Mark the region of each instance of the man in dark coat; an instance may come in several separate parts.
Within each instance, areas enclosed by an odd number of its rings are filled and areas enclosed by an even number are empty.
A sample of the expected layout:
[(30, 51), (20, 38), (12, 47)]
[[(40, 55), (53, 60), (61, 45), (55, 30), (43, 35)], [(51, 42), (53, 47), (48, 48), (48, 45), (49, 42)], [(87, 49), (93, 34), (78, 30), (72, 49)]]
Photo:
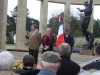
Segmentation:
[(57, 72), (57, 75), (77, 75), (80, 71), (80, 66), (76, 63), (73, 61), (69, 59), (69, 57), (71, 50), (70, 45), (66, 43), (62, 43), (59, 47), (58, 50), (61, 57), (61, 65)]
[(97, 46), (94, 51), (96, 58), (94, 59), (89, 63), (82, 68), (85, 70), (95, 69), (100, 70), (100, 46)]
[(69, 30), (65, 28), (64, 29), (64, 37), (65, 43), (68, 43), (70, 45), (71, 49), (71, 54), (73, 49), (74, 43), (74, 38), (70, 33), (69, 35)]

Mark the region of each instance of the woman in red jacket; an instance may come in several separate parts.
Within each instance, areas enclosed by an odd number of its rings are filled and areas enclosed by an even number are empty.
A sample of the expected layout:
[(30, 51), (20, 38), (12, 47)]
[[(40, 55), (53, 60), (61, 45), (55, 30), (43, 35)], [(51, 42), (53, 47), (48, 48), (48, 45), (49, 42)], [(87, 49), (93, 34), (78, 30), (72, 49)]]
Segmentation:
[(53, 51), (54, 38), (55, 37), (51, 34), (51, 30), (52, 29), (48, 28), (46, 30), (46, 35), (43, 36), (43, 41), (42, 42), (43, 48), (42, 53), (46, 51)]

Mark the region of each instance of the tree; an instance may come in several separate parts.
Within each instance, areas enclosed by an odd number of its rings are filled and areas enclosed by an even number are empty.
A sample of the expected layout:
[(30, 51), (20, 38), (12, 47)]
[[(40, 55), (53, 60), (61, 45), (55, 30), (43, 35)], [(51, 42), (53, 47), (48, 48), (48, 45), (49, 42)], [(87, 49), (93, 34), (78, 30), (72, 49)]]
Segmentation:
[(27, 17), (26, 22), (26, 31), (30, 31), (30, 26), (31, 28), (32, 23), (36, 24), (38, 29), (39, 29), (39, 21), (35, 19)]
[(14, 32), (16, 31), (16, 23), (14, 18), (9, 16), (8, 14), (7, 16), (7, 26), (6, 35), (9, 36)]
[[(70, 21), (70, 33), (74, 35), (75, 36), (83, 36), (82, 33), (81, 29), (81, 25), (83, 18), (84, 15), (82, 14), (80, 14), (79, 17), (76, 17), (72, 15), (70, 18), (71, 20)], [(51, 19), (50, 17), (49, 23), (47, 27), (50, 27), (52, 29), (52, 33), (53, 33), (55, 37), (57, 36), (59, 27), (59, 15), (53, 15)], [(68, 22), (69, 24), (68, 20), (66, 21), (64, 22)], [(63, 13), (63, 12), (62, 11), (62, 13)]]
[(58, 33), (59, 25), (59, 15), (54, 16), (54, 14), (52, 18), (50, 18), (49, 22), (50, 23), (46, 26), (52, 29), (52, 32), (54, 36), (55, 41), (56, 41), (56, 37)]
[(84, 18), (84, 14), (79, 14), (79, 17), (73, 16), (73, 15), (69, 18), (71, 19), (70, 24), (70, 33), (74, 35), (75, 37), (79, 36), (83, 36), (83, 34), (81, 30), (81, 25)]
[[(84, 36), (81, 29), (81, 25), (84, 18), (84, 14), (79, 14), (79, 17), (76, 17), (72, 15), (70, 18), (71, 19), (70, 22), (70, 32), (73, 36), (77, 37), (82, 36)], [(52, 32), (55, 37), (55, 40), (58, 33), (59, 25), (59, 15), (54, 15), (49, 19), (49, 23), (47, 27), (50, 27), (52, 30)], [(98, 19), (99, 20), (94, 20), (94, 33), (95, 37), (100, 37), (100, 32), (99, 34), (100, 28), (100, 20)], [(68, 22), (67, 20), (66, 22)]]
[(94, 30), (93, 28), (94, 32), (94, 37), (98, 38), (99, 36), (100, 38), (100, 20), (98, 19), (96, 20), (94, 20)]
[[(13, 33), (14, 35), (16, 32), (16, 25), (17, 11), (17, 5), (13, 10), (12, 12), (11, 10), (11, 16), (7, 15), (7, 31), (6, 35), (9, 36)], [(37, 26), (39, 30), (39, 21), (29, 17), (29, 9), (27, 7), (26, 16), (26, 30), (29, 31), (30, 31), (30, 26), (33, 24), (31, 23), (35, 23)], [(10, 33), (11, 33), (11, 34), (10, 35)]]
[[(13, 10), (12, 12), (11, 10), (11, 13), (12, 17), (16, 19), (17, 15), (17, 5)], [(29, 9), (27, 8), (26, 12), (26, 16), (29, 17)]]

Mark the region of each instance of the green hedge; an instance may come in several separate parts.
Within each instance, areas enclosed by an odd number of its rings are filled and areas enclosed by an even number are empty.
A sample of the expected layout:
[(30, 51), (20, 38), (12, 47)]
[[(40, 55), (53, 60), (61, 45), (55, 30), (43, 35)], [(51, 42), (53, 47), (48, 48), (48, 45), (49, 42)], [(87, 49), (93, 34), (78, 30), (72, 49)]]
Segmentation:
[(10, 36), (11, 37), (7, 37), (6, 45), (7, 44), (14, 44), (14, 39)]

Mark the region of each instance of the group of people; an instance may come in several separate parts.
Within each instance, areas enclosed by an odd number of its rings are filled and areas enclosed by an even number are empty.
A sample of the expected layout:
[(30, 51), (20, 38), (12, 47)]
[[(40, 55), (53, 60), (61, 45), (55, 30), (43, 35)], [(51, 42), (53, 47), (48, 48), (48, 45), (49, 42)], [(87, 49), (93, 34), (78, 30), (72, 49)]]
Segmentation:
[[(37, 29), (36, 25), (32, 25), (31, 28), (31, 32), (29, 34), (25, 34), (25, 36), (28, 40), (29, 38), (28, 48), (29, 46), (29, 55), (24, 56), (22, 61), (23, 63), (23, 68), (19, 70), (17, 70), (13, 72), (12, 69), (13, 65), (15, 61), (14, 62), (14, 57), (11, 53), (6, 51), (0, 52), (0, 75), (79, 75), (84, 74), (80, 72), (84, 72), (81, 70), (88, 70), (93, 69), (100, 70), (100, 46), (97, 46), (94, 51), (95, 53), (96, 58), (93, 60), (89, 62), (85, 66), (81, 68), (76, 62), (72, 61), (70, 56), (71, 56), (72, 51), (74, 44), (74, 38), (69, 34), (69, 30), (68, 29), (64, 29), (64, 36), (65, 42), (61, 44), (58, 48), (58, 52), (53, 52), (54, 37), (51, 33), (51, 29), (49, 28), (46, 29), (46, 35), (42, 36), (44, 37), (42, 38), (41, 34)], [(41, 64), (41, 69), (38, 69), (37, 66), (38, 55), (39, 47), (41, 44), (42, 42), (43, 48), (41, 58), (41, 59), (40, 66)]]
[[(96, 58), (93, 60), (89, 62), (84, 66), (81, 68), (76, 62), (72, 61), (70, 56), (71, 56), (72, 51), (74, 43), (74, 38), (69, 34), (69, 30), (68, 29), (64, 29), (64, 36), (65, 42), (61, 44), (58, 48), (58, 52), (55, 52), (53, 51), (54, 37), (51, 33), (51, 29), (49, 28), (46, 29), (46, 35), (42, 36), (44, 37), (42, 38), (41, 34), (37, 29), (36, 25), (32, 25), (31, 28), (32, 31), (28, 34), (25, 34), (25, 36), (28, 40), (29, 38), (29, 46), (28, 44), (29, 50), (29, 55), (25, 55), (23, 58), (22, 63), (23, 61), (23, 68), (15, 71), (12, 71), (12, 68), (15, 61), (14, 62), (14, 57), (10, 52), (6, 51), (0, 52), (0, 75), (84, 75), (82, 74), (87, 75), (89, 75), (89, 73), (87, 74), (83, 74), (86, 73), (85, 70), (95, 69), (96, 70), (100, 70), (100, 46), (97, 46), (94, 50)], [(41, 57), (41, 61), (40, 64), (41, 68), (37, 68), (37, 64), (39, 47), (41, 44), (42, 42), (43, 48)], [(100, 75), (96, 73), (96, 74), (93, 75)], [(99, 71), (98, 73), (100, 73)]]
[[(65, 28), (64, 29), (64, 38), (65, 42), (61, 44), (60, 45), (57, 50), (59, 52), (53, 52), (54, 37), (51, 32), (51, 29), (49, 28), (46, 29), (46, 35), (45, 35), (42, 37), (41, 33), (38, 31), (37, 26), (38, 25), (33, 24), (31, 27), (31, 32), (25, 34), (26, 39), (30, 40), (28, 41), (29, 55), (25, 55), (23, 58), (22, 63), (23, 61), (23, 65), (22, 69), (16, 70), (17, 71), (12, 71), (13, 65), (15, 61), (14, 62), (14, 57), (10, 52), (6, 51), (0, 52), (0, 75), (100, 75), (100, 45), (96, 46), (96, 48), (94, 50), (95, 56), (96, 58), (88, 62), (87, 63), (87, 64), (82, 67), (81, 67), (75, 62), (71, 60), (71, 56), (74, 44), (74, 38), (73, 36), (69, 34), (69, 30)], [(90, 37), (92, 37), (92, 33), (88, 31), (87, 30), (90, 19), (90, 17), (92, 13), (92, 4), (93, 0), (90, 0), (90, 4), (87, 3), (89, 2), (85, 2), (85, 4), (84, 4), (86, 8), (83, 10), (79, 9), (81, 8), (76, 8), (80, 11), (85, 13), (85, 17), (83, 22), (81, 26), (83, 33), (87, 41), (89, 42), (87, 48), (91, 48), (94, 38), (93, 36), (92, 40)], [(37, 68), (38, 60), (38, 54), (39, 48), (42, 43), (43, 46), (41, 58), (41, 60), (40, 64), (41, 68)], [(89, 72), (86, 71), (93, 70)], [(87, 10), (88, 9), (90, 10)]]
[[(33, 56), (35, 59), (35, 63), (37, 66), (37, 60), (38, 62), (37, 57), (38, 59), (38, 53), (40, 45), (42, 44), (43, 47), (42, 52), (43, 53), (47, 51), (53, 51), (54, 39), (54, 37), (51, 32), (51, 28), (47, 28), (46, 31), (46, 35), (43, 36), (43, 38), (40, 32), (39, 32), (36, 25), (34, 24), (32, 24), (31, 28), (31, 32), (30, 33), (26, 33), (25, 35), (26, 39), (30, 40), (28, 42), (29, 54)], [(73, 36), (69, 34), (69, 30), (64, 28), (64, 38), (65, 42), (69, 44), (71, 48), (71, 52), (72, 54), (72, 50), (74, 45), (74, 37)], [(70, 53), (69, 57), (71, 55)]]
[[(69, 34), (69, 30), (68, 29), (64, 29), (64, 33), (65, 43), (61, 44), (61, 47), (60, 45), (58, 49), (59, 54), (58, 54), (54, 52), (53, 51), (54, 37), (51, 33), (51, 29), (49, 28), (46, 29), (46, 35), (43, 36), (43, 39), (41, 34), (38, 30), (36, 25), (34, 23), (31, 27), (31, 32), (25, 34), (26, 39), (30, 40), (28, 41), (29, 55), (26, 55), (23, 59), (24, 66), (22, 70), (15, 71), (15, 73), (23, 75), (30, 75), (28, 74), (33, 75), (31, 74), (46, 75), (48, 73), (48, 75), (49, 75), (49, 73), (53, 75), (61, 75), (62, 73), (61, 74), (62, 68), (64, 71), (64, 65), (66, 68), (66, 66), (72, 69), (69, 69), (71, 70), (65, 71), (65, 75), (67, 73), (69, 74), (74, 72), (76, 74), (74, 75), (78, 75), (77, 74), (80, 70), (80, 66), (74, 62), (70, 60), (70, 56), (72, 52), (72, 50), (74, 43), (74, 38)], [(12, 68), (14, 61), (14, 56), (9, 52), (4, 52), (6, 51), (2, 52), (1, 51), (1, 55), (0, 58), (3, 60), (0, 60), (1, 61), (3, 61), (0, 64), (1, 71), (12, 70)], [(43, 47), (42, 53), (41, 60), (42, 58), (41, 65), (42, 70), (38, 69), (36, 69), (36, 68), (38, 61), (38, 54), (39, 48), (42, 43)], [(65, 65), (60, 64), (62, 63), (65, 63)], [(69, 62), (67, 65), (66, 62)], [(62, 66), (61, 68), (58, 67)], [(74, 68), (74, 69), (71, 68), (75, 67)], [(71, 64), (73, 65), (68, 65)], [(6, 63), (5, 61), (6, 59)], [(46, 71), (47, 73), (45, 73)], [(65, 61), (66, 60), (68, 61)]]
[[(67, 43), (63, 43), (59, 46), (58, 50), (58, 54), (57, 52), (49, 51), (44, 52), (41, 56), (41, 60), (40, 64), (41, 68), (38, 69), (35, 63), (35, 58), (31, 55), (26, 55), (24, 56), (22, 62), (23, 60), (23, 68), (15, 71), (12, 71), (13, 65), (15, 61), (14, 62), (14, 57), (10, 52), (6, 51), (0, 52), (0, 75), (99, 75), (100, 73), (100, 46), (98, 46), (94, 49), (95, 55), (96, 58), (90, 61), (84, 66), (82, 68), (75, 62), (70, 59), (69, 56), (71, 52), (71, 48), (69, 44)], [(90, 69), (94, 69), (94, 71), (98, 70), (97, 71), (96, 73), (93, 72), (89, 73), (84, 70), (92, 70)], [(91, 74), (92, 73), (94, 74)]]
[(80, 71), (80, 66), (76, 63), (70, 59), (69, 58), (70, 52), (71, 54), (71, 49), (70, 45), (66, 43), (62, 43), (59, 47), (58, 49), (59, 55), (57, 52), (49, 51), (44, 52), (41, 56), (41, 60), (40, 65), (41, 65), (41, 69), (37, 69), (35, 62), (35, 58), (31, 55), (28, 55), (24, 56), (23, 61), (24, 66), (23, 67), (22, 69), (16, 71), (15, 70), (15, 74), (14, 73), (14, 72), (11, 71), (14, 63), (14, 57), (10, 52), (4, 51), (0, 53), (0, 58), (3, 60), (0, 60), (0, 71), (1, 71), (0, 75), (4, 75), (5, 71), (7, 72), (5, 73), (11, 73), (11, 75), (13, 75), (17, 74), (20, 75), (63, 75), (61, 74), (66, 75), (66, 74), (71, 75), (77, 75)]

